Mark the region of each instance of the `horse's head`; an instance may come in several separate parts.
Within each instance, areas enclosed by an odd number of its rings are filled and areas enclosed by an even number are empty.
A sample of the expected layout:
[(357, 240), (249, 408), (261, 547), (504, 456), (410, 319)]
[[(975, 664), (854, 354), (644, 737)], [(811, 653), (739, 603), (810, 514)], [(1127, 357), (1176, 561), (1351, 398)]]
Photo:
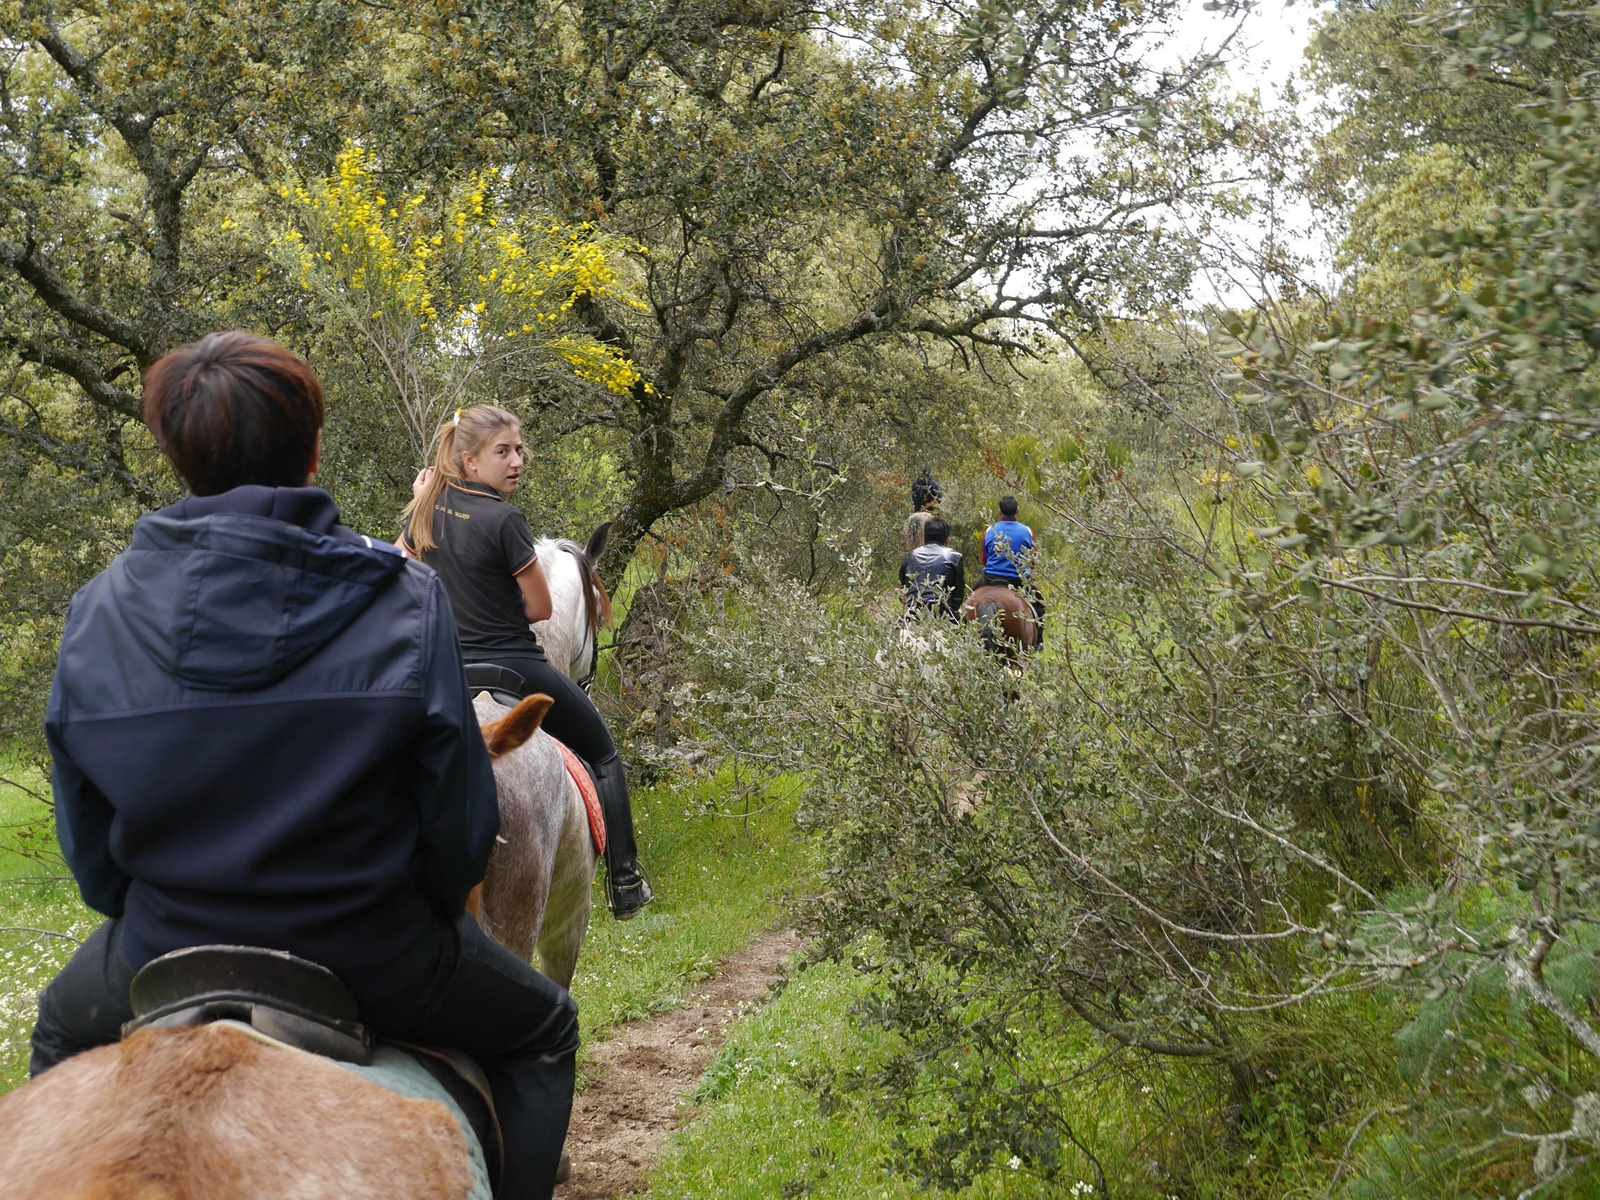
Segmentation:
[(584, 549), (581, 566), (589, 587), (588, 594), (594, 605), (593, 618), (598, 629), (610, 628), (614, 620), (611, 599), (598, 570), (598, 564), (607, 546), (612, 522), (608, 521), (600, 525), (591, 535)]

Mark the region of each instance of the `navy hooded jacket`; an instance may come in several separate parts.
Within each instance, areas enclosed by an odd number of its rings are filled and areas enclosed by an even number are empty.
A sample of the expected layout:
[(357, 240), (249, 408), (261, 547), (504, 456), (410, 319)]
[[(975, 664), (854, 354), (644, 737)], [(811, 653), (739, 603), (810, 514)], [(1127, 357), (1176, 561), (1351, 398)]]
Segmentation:
[(453, 616), (435, 572), (343, 527), (331, 498), (320, 489), (246, 486), (215, 496), (191, 498), (139, 521), (130, 547), (74, 597), (69, 611), (47, 717), (60, 842), (87, 904), (122, 921), (122, 948), (132, 968), (175, 948), (218, 941), (288, 949), (345, 974), (376, 970), (419, 939), (443, 935), (484, 871), (499, 826), (494, 779), (465, 685)]

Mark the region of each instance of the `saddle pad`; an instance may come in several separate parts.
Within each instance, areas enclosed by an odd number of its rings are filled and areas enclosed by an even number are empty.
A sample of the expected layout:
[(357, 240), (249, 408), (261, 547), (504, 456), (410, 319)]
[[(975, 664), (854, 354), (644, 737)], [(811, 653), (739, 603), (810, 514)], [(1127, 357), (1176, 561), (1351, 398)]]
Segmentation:
[(395, 1093), (412, 1098), (438, 1102), (446, 1107), (461, 1130), (470, 1154), (469, 1171), (472, 1182), (467, 1200), (493, 1200), (487, 1165), (481, 1144), (466, 1114), (442, 1084), (407, 1051), (381, 1043), (375, 1048), (370, 1063), (358, 1064), (341, 1062), (337, 1065)]
[[(483, 1150), (466, 1114), (445, 1088), (409, 1053), (397, 1047), (380, 1043), (374, 1050), (370, 1061), (363, 1065), (311, 1055), (321, 1061), (359, 1075), (367, 1081), (408, 1098), (433, 1101), (444, 1106), (461, 1129), (470, 1156), (469, 1172), (472, 1181), (467, 1200), (493, 1200), (487, 1165)], [(220, 1022), (267, 1044), (297, 1054), (310, 1053), (271, 1037), (244, 1023), (230, 1020)]]
[(586, 765), (575, 753), (564, 744), (555, 740), (562, 753), (567, 770), (582, 796), (589, 822), (591, 837), (597, 854), (603, 855), (606, 847), (606, 828), (596, 785)]

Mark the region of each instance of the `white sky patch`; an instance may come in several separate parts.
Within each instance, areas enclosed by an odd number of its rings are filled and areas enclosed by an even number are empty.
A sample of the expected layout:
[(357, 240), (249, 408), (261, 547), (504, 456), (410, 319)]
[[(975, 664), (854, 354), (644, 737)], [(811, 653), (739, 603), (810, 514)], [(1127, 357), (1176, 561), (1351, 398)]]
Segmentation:
[[(1285, 2), (1281, 0), (1263, 0), (1243, 19), (1243, 28), (1230, 47), (1227, 73), (1233, 89), (1244, 94), (1258, 90), (1264, 102), (1275, 99), (1288, 79), (1302, 64), (1305, 49), (1309, 41), (1312, 21), (1320, 5), (1311, 0)], [(1187, 55), (1219, 45), (1241, 18), (1205, 10), (1203, 0), (1192, 0), (1188, 13), (1175, 25), (1174, 49)]]
[[(1257, 97), (1265, 111), (1280, 109), (1286, 104), (1285, 89), (1291, 77), (1302, 69), (1315, 20), (1328, 5), (1322, 0), (1262, 0), (1244, 17), (1206, 9), (1204, 0), (1191, 0), (1188, 9), (1173, 27), (1173, 36), (1164, 49), (1175, 57), (1189, 57), (1218, 48), (1237, 30), (1226, 50), (1223, 67), (1228, 91)], [(1265, 281), (1251, 277), (1247, 261), (1272, 241), (1306, 261), (1311, 279), (1326, 286), (1333, 278), (1331, 249), (1311, 210), (1301, 201), (1282, 198), (1248, 221), (1217, 222), (1209, 240), (1218, 251), (1219, 264), (1202, 268), (1191, 287), (1191, 300), (1203, 304), (1242, 305), (1268, 291)], [(1308, 115), (1315, 98), (1302, 91), (1295, 100), (1302, 115)], [(1235, 248), (1234, 263), (1227, 264), (1226, 246)]]

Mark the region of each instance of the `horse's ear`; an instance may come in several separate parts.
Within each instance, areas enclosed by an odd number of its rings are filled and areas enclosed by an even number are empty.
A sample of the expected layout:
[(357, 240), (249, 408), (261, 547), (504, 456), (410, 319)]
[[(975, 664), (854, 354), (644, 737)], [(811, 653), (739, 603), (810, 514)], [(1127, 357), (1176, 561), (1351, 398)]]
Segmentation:
[(537, 732), (545, 716), (554, 703), (553, 697), (543, 693), (537, 693), (521, 700), (508, 715), (481, 728), (486, 745), (492, 758), (498, 758), (520, 747)]
[(591, 535), (585, 549), (591, 563), (597, 563), (604, 552), (613, 522), (608, 521), (597, 527)]

